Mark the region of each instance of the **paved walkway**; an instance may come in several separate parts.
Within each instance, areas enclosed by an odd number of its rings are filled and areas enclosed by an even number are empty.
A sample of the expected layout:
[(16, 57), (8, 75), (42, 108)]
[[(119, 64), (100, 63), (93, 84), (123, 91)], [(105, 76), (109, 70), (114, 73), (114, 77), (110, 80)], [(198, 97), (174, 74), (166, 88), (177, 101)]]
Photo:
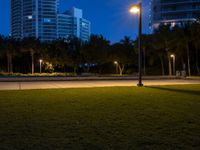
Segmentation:
[[(67, 88), (84, 88), (101, 87), (105, 87), (124, 86), (136, 86), (137, 84), (137, 80), (103, 80), (99, 81), (43, 81), (25, 82), (0, 82), (0, 90), (15, 90), (34, 89), (48, 89)], [(164, 85), (175, 85), (194, 84), (200, 84), (200, 80), (183, 80), (179, 79), (181, 80), (146, 80), (143, 82), (145, 86)]]
[[(11, 82), (34, 81), (92, 81), (103, 80), (101, 81), (108, 80), (138, 80), (138, 77), (136, 76), (86, 76), (68, 77), (53, 77), (55, 76), (49, 77), (37, 77), (31, 76), (27, 77), (23, 76), (22, 77), (16, 76), (0, 76), (0, 82)], [(159, 80), (174, 79), (181, 79), (180, 77), (170, 76), (143, 76), (143, 79), (148, 80), (156, 80), (161, 79)]]

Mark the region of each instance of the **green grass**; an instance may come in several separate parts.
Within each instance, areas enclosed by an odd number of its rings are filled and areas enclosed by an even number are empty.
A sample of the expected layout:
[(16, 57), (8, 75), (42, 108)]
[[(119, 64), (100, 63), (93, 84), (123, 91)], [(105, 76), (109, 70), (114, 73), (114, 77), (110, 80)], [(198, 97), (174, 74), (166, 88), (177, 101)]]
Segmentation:
[(99, 88), (77, 89), (34, 90), (18, 91), (0, 91), (0, 150), (69, 150), (73, 149), (98, 150), (129, 150), (142, 149), (163, 150), (178, 149), (183, 150), (196, 149), (200, 149), (200, 85), (186, 85), (182, 86), (170, 86), (148, 87), (142, 88), (132, 87)]

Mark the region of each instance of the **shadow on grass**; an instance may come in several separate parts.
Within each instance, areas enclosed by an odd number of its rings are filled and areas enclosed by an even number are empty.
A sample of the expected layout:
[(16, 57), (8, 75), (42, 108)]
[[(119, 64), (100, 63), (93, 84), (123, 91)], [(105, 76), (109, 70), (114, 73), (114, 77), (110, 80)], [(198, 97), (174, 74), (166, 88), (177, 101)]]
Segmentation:
[(200, 91), (196, 91), (181, 89), (177, 89), (166, 87), (162, 87), (150, 86), (146, 86), (146, 88), (149, 88), (161, 90), (173, 92), (183, 93), (188, 94), (199, 96), (200, 96)]

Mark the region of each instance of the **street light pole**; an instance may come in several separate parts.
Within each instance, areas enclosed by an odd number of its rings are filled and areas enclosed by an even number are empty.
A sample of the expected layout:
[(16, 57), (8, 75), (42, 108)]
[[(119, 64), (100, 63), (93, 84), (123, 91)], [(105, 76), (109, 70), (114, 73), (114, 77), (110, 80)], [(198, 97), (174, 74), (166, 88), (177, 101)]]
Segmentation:
[(174, 54), (172, 54), (171, 57), (173, 60), (173, 75), (176, 75), (176, 70), (175, 65), (176, 67), (175, 60), (176, 59)]
[(136, 14), (137, 12), (138, 16), (138, 20), (139, 18), (138, 23), (138, 51), (139, 49), (138, 54), (138, 70), (139, 74), (137, 75), (139, 75), (138, 79), (138, 83), (137, 85), (138, 87), (142, 87), (143, 86), (142, 79), (142, 4), (141, 0), (140, 0), (138, 4), (136, 5), (132, 5), (132, 7), (130, 9), (130, 13)]
[(138, 38), (138, 47), (139, 45), (138, 49), (139, 47), (138, 57), (139, 65), (138, 63), (139, 75), (139, 80), (137, 86), (141, 87), (142, 85), (143, 87), (142, 78), (142, 61), (141, 63), (142, 59), (142, 38), (141, 40), (142, 32), (142, 5), (141, 0), (138, 5), (140, 11), (139, 14), (139, 23)]
[(116, 74), (118, 74), (118, 61), (114, 61), (114, 63), (116, 67)]
[(40, 64), (40, 75), (42, 72), (42, 60), (41, 59), (39, 60)]

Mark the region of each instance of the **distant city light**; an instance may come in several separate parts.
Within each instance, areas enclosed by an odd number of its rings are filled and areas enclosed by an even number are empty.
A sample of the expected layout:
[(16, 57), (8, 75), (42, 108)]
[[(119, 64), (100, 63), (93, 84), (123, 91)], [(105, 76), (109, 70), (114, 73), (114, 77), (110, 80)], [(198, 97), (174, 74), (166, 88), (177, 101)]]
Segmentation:
[(172, 27), (175, 27), (176, 25), (175, 21), (174, 23), (173, 21), (171, 24)]

